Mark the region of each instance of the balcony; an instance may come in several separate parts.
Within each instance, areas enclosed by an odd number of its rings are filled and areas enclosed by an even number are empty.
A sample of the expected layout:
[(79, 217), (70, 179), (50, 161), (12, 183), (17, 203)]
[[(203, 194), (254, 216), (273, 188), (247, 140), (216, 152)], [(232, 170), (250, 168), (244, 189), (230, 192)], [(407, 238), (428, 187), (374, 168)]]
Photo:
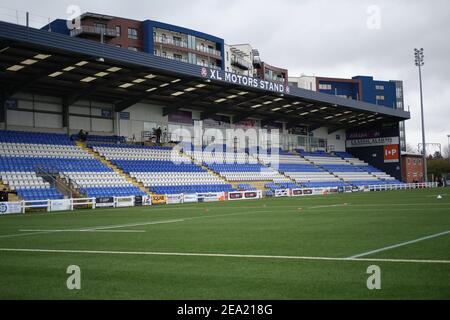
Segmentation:
[(185, 63), (189, 63), (189, 62), (186, 58), (180, 57), (182, 58), (170, 56), (168, 55), (157, 54), (154, 56), (157, 56), (168, 59), (177, 61)]
[(154, 38), (153, 38), (155, 43), (173, 45), (171, 46), (176, 46), (182, 48), (188, 48), (188, 45), (186, 41), (174, 40), (170, 38), (158, 36), (154, 36)]
[(100, 36), (102, 34), (106, 37), (110, 37), (112, 38), (117, 37), (117, 33), (115, 29), (106, 28), (93, 26), (89, 26), (85, 25), (86, 26), (81, 26), (80, 28), (72, 29), (70, 32), (70, 36), (75, 37), (85, 34), (86, 35), (96, 35)]
[(202, 46), (198, 46), (196, 47), (196, 51), (197, 51), (208, 54), (214, 56), (221, 57), (221, 51), (220, 51), (206, 47)]
[(207, 55), (212, 56), (219, 58), (223, 57), (222, 56), (221, 51), (202, 46), (196, 46), (196, 48), (192, 48), (188, 47), (188, 43), (185, 41), (181, 40), (174, 40), (170, 38), (158, 36), (154, 36), (153, 38), (154, 42), (155, 43), (163, 45), (167, 45), (185, 49), (188, 51), (190, 50), (199, 52)]
[(261, 68), (262, 66), (262, 62), (260, 56), (254, 56), (253, 59), (253, 66), (256, 68)]
[(234, 56), (232, 56), (231, 63), (233, 65), (241, 69), (246, 70), (250, 70), (252, 66), (252, 64), (248, 62), (241, 58)]
[(199, 62), (198, 60), (197, 65), (213, 69), (220, 70), (222, 69), (219, 66), (211, 65), (207, 63), (202, 63), (200, 60)]

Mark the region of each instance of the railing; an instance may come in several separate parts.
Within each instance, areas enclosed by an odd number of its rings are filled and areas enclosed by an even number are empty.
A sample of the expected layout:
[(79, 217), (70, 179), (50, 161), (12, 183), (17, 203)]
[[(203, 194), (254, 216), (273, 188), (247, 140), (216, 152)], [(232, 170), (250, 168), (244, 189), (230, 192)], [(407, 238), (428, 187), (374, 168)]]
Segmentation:
[(165, 55), (162, 55), (161, 53), (159, 54), (155, 54), (155, 56), (158, 56), (164, 58), (173, 60), (186, 63), (190, 63), (189, 62), (186, 58), (182, 58)]
[(221, 52), (217, 50), (208, 47), (202, 46), (196, 46), (196, 50), (202, 52), (213, 55), (217, 56), (221, 56)]
[(82, 26), (79, 28), (73, 29), (70, 31), (70, 35), (74, 37), (79, 35), (83, 33), (100, 35), (103, 34), (104, 36), (113, 37), (117, 37), (117, 33), (115, 29), (106, 28), (93, 26), (88, 26), (84, 25), (86, 26)]
[(188, 43), (185, 41), (181, 40), (175, 40), (170, 38), (159, 36), (154, 36), (153, 38), (154, 42), (164, 44), (168, 44), (184, 48), (186, 48), (188, 47)]
[(73, 196), (72, 190), (64, 184), (57, 180), (53, 175), (59, 175), (57, 168), (53, 167), (36, 166), (36, 175), (40, 174), (43, 178), (48, 178), (56, 189), (58, 185), (59, 189), (60, 188), (71, 197)]
[(243, 67), (247, 70), (251, 69), (252, 64), (248, 62), (241, 58), (235, 57), (237, 56), (232, 56), (231, 63), (238, 66)]
[(217, 66), (206, 63), (201, 63), (203, 62), (199, 61), (198, 60), (197, 65), (206, 67), (218, 70), (221, 70), (221, 68)]
[[(156, 43), (163, 44), (167, 44), (175, 46), (182, 48), (189, 48), (187, 42), (183, 40), (176, 40), (172, 38), (165, 37), (159, 36), (154, 36), (152, 40)], [(221, 56), (221, 51), (216, 50), (208, 47), (202, 46), (196, 46), (194, 50), (205, 53), (217, 56)]]

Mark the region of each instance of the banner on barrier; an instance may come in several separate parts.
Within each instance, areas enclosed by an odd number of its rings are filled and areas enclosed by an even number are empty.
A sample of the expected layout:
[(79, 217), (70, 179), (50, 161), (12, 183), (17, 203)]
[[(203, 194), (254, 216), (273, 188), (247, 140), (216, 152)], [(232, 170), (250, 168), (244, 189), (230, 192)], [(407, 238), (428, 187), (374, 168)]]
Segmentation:
[(223, 201), (225, 201), (225, 193), (223, 192), (212, 192), (208, 193), (198, 193), (198, 201), (201, 202)]
[(144, 196), (142, 196), (142, 205), (145, 206), (150, 206), (152, 204), (151, 201), (151, 197), (150, 197), (146, 195)]
[(197, 193), (194, 193), (190, 194), (183, 194), (183, 202), (186, 203), (194, 203), (198, 202), (198, 198)]
[(276, 189), (274, 195), (276, 197), (285, 197), (289, 196), (289, 189)]
[(0, 215), (4, 214), (8, 214), (21, 213), (22, 211), (22, 207), (20, 202), (0, 202)]
[(238, 200), (242, 199), (244, 195), (243, 196), (243, 192), (229, 192), (228, 195), (228, 199), (231, 200)]
[(291, 196), (303, 196), (304, 194), (302, 189), (292, 189), (291, 192)]
[(96, 207), (102, 208), (103, 207), (114, 207), (115, 205), (114, 197), (99, 197), (95, 199), (96, 205)]
[(142, 206), (143, 204), (143, 196), (135, 196), (134, 205), (137, 206)]
[(238, 200), (255, 199), (260, 198), (262, 197), (262, 193), (259, 189), (258, 191), (241, 191), (229, 192), (228, 195), (228, 200)]
[(134, 196), (129, 196), (127, 197), (115, 197), (115, 206), (118, 207), (129, 207), (134, 206)]
[(169, 194), (167, 195), (166, 196), (166, 203), (169, 204), (179, 204), (183, 202), (183, 194)]
[(49, 211), (53, 212), (54, 211), (63, 211), (70, 210), (71, 208), (71, 200), (69, 199), (60, 199), (58, 200), (51, 200), (50, 202)]
[(161, 195), (153, 194), (151, 197), (151, 203), (154, 204), (166, 204), (166, 195)]

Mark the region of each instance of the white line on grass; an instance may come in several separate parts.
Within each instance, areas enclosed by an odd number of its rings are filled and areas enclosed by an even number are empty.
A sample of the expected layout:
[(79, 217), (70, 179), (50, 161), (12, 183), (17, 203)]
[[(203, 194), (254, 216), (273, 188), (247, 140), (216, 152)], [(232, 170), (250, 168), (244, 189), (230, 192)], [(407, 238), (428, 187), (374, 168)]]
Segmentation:
[(323, 208), (336, 207), (340, 207), (352, 205), (349, 203), (344, 203), (342, 204), (338, 204), (326, 205), (322, 205), (306, 207), (306, 209), (312, 209)]
[(307, 260), (330, 261), (342, 261), (387, 262), (412, 263), (444, 264), (450, 264), (450, 260), (432, 260), (410, 259), (388, 259), (366, 258), (362, 258), (358, 259), (354, 258), (325, 257), (305, 256), (291, 256), (269, 255), (234, 254), (218, 253), (200, 253), (178, 252), (157, 252), (135, 251), (120, 251), (86, 250), (58, 249), (42, 249), (20, 248), (0, 248), (0, 252), (22, 252), (45, 253), (67, 253), (90, 254), (121, 255), (145, 255), (168, 256), (181, 256), (204, 257), (242, 258), (249, 259), (267, 259), (290, 260)]
[(400, 247), (415, 243), (426, 240), (434, 238), (445, 235), (450, 233), (450, 230), (443, 232), (423, 237), (409, 241), (377, 249), (358, 254), (348, 257), (348, 259), (354, 259), (369, 255), (380, 252)]
[(85, 231), (100, 230), (104, 230), (121, 228), (128, 227), (142, 226), (149, 225), (163, 224), (181, 222), (185, 220), (183, 219), (178, 219), (174, 220), (169, 220), (155, 221), (136, 223), (117, 225), (111, 225), (94, 227), (80, 228), (79, 230)]
[(28, 229), (18, 230), (21, 232), (50, 232), (54, 233), (65, 232), (93, 232), (112, 233), (136, 233), (147, 232), (144, 230), (84, 230), (80, 229), (76, 230), (75, 229), (69, 230), (63, 230), (65, 229), (57, 230), (40, 230)]
[[(151, 225), (168, 223), (172, 223), (184, 221), (184, 219), (178, 219), (176, 220), (169, 220), (157, 221), (138, 223), (132, 224), (116, 225), (102, 226), (94, 227), (90, 227), (75, 229), (68, 229), (63, 231), (70, 232), (74, 230), (79, 231), (96, 231), (112, 229), (137, 226)], [(31, 235), (38, 235), (56, 233), (60, 232), (59, 230), (55, 230), (41, 231), (36, 230), (35, 232), (4, 235), (0, 235), (0, 238), (7, 238), (24, 236)]]

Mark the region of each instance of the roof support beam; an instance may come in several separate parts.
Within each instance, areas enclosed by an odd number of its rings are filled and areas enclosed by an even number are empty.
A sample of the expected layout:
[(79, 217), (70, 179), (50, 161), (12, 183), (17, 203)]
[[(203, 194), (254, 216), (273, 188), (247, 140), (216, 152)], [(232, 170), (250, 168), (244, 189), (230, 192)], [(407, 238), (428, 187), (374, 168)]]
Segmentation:
[(145, 92), (134, 97), (127, 98), (115, 104), (114, 108), (116, 112), (119, 112), (133, 105), (154, 95), (164, 91), (168, 89), (175, 88), (179, 87), (179, 86), (187, 84), (192, 81), (196, 79), (189, 77), (174, 84), (173, 86), (171, 85), (164, 87), (159, 87), (155, 90), (150, 92)]
[(119, 73), (114, 74), (108, 77), (108, 76), (102, 79), (98, 79), (93, 81), (92, 85), (88, 86), (86, 89), (79, 91), (75, 91), (68, 96), (68, 104), (71, 105), (80, 100), (88, 97), (97, 91), (106, 87), (120, 83), (122, 79), (134, 75), (140, 71), (134, 70), (130, 70), (130, 71)]
[(70, 130), (69, 119), (69, 106), (67, 97), (64, 97), (62, 100), (62, 127), (67, 129), (68, 134)]
[(76, 59), (68, 60), (61, 66), (61, 64), (58, 64), (50, 68), (48, 68), (40, 72), (35, 75), (29, 77), (23, 82), (22, 83), (11, 86), (6, 89), (6, 93), (7, 97), (5, 98), (8, 98), (12, 96), (18, 92), (23, 90), (25, 89), (39, 80), (46, 77), (51, 74), (58, 71), (63, 70), (63, 69), (71, 66), (76, 63), (81, 59), (79, 58)]
[(177, 103), (172, 106), (164, 108), (163, 112), (163, 116), (166, 116), (174, 111), (175, 111), (181, 108), (188, 107), (192, 104), (200, 100), (210, 97), (210, 96), (220, 92), (223, 91), (223, 88), (219, 88), (210, 92), (207, 92), (192, 98), (186, 99), (183, 100), (178, 103)]

